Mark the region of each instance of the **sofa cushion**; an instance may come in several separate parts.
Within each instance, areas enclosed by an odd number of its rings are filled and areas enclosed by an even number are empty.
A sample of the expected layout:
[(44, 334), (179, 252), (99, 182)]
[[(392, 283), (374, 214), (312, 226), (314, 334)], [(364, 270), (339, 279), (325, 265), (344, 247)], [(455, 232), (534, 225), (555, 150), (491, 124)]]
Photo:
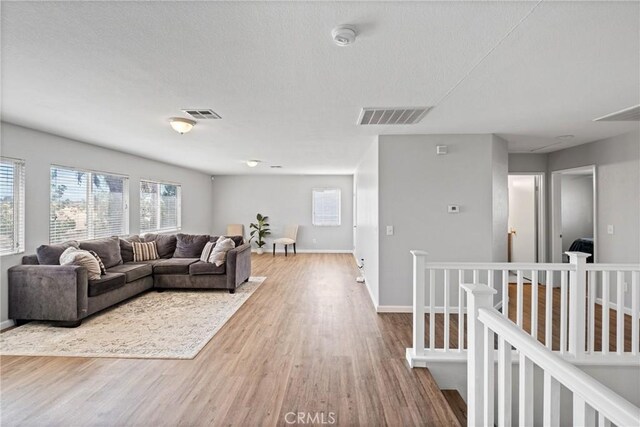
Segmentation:
[(129, 283), (144, 277), (151, 275), (153, 271), (152, 264), (129, 263), (119, 265), (108, 269), (108, 272), (113, 273), (123, 273), (126, 279), (126, 283)]
[(132, 243), (135, 242), (140, 242), (142, 241), (138, 235), (131, 235), (133, 236), (121, 237), (119, 238), (120, 250), (123, 263), (132, 262), (134, 257)]
[(96, 280), (88, 280), (88, 297), (94, 297), (114, 290), (124, 286), (126, 282), (126, 278), (125, 274), (121, 273), (116, 273), (109, 272)]
[(210, 241), (215, 242), (221, 237), (229, 238), (232, 239), (235, 244), (235, 247), (238, 247), (244, 244), (244, 237), (242, 236), (211, 236)]
[(210, 239), (210, 235), (192, 235), (179, 233), (176, 237), (177, 239), (176, 249), (173, 256), (175, 258), (195, 258), (200, 257), (204, 247)]
[(154, 274), (189, 274), (189, 266), (194, 263), (200, 260), (197, 258), (172, 258), (170, 259), (162, 260), (153, 266), (153, 270)]
[(39, 265), (60, 265), (60, 257), (67, 248), (72, 247), (79, 248), (79, 245), (77, 241), (70, 241), (59, 244), (43, 245), (39, 246), (36, 250), (36, 254), (38, 261)]
[(169, 258), (173, 257), (176, 249), (177, 239), (176, 235), (170, 234), (160, 234), (150, 233), (144, 235), (144, 242), (156, 241), (157, 251), (160, 258)]
[(81, 241), (79, 247), (84, 250), (93, 251), (97, 253), (107, 269), (123, 263), (122, 257), (120, 251), (120, 246), (119, 239), (116, 235), (111, 237)]
[(189, 266), (189, 275), (221, 275), (225, 274), (226, 270), (226, 264), (222, 264), (221, 266), (217, 266), (213, 263), (199, 261), (194, 263)]

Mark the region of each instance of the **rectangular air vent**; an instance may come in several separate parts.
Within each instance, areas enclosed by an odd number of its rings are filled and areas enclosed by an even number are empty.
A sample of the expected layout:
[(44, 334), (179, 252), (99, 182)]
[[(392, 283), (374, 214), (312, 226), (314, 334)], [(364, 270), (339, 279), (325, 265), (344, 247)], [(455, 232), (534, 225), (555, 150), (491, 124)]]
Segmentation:
[(360, 115), (358, 122), (359, 125), (406, 125), (415, 124), (422, 120), (431, 107), (407, 107), (405, 108), (363, 108)]
[(221, 116), (216, 113), (210, 109), (183, 109), (182, 111), (190, 115), (195, 119), (221, 119)]
[(640, 121), (640, 105), (630, 107), (617, 112), (612, 113), (598, 118), (594, 119), (594, 121)]

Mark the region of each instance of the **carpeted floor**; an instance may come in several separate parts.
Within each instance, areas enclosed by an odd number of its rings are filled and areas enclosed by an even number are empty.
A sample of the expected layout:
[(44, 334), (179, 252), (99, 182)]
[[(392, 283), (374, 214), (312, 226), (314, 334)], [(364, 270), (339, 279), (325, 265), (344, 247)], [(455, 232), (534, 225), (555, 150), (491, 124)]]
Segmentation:
[(223, 290), (170, 290), (160, 293), (151, 291), (88, 318), (77, 328), (59, 328), (45, 322), (31, 322), (0, 334), (0, 355), (136, 358), (181, 359), (193, 359), (199, 352), (263, 282), (266, 277), (253, 277), (231, 294)]

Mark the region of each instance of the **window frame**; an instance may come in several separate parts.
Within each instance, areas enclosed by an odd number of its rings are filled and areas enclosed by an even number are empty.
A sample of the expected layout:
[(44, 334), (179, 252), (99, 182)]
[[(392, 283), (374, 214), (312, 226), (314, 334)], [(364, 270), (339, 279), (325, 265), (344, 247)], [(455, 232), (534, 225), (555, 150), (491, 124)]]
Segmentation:
[[(178, 231), (182, 231), (182, 184), (175, 182), (152, 179), (141, 178), (139, 182), (139, 213), (138, 211), (140, 234), (142, 235), (152, 233), (165, 233)], [(142, 230), (142, 222), (140, 216), (142, 212), (141, 208), (142, 196), (142, 183), (144, 182), (159, 185), (177, 186), (176, 221), (176, 227), (162, 228), (159, 225), (161, 224), (161, 211), (160, 206), (161, 198), (158, 196), (156, 222), (158, 225), (157, 229), (147, 230)], [(158, 193), (159, 195), (159, 188)]]
[[(340, 227), (342, 224), (342, 193), (340, 188), (336, 187), (316, 187), (312, 189), (312, 226), (319, 227)], [(338, 201), (337, 224), (316, 224), (315, 205), (315, 192), (324, 192), (329, 190), (332, 190), (337, 192)]]
[[(123, 217), (124, 232), (117, 236), (127, 236), (130, 232), (130, 178), (128, 175), (104, 171), (54, 164), (50, 164), (49, 173), (49, 216), (51, 219), (51, 208), (52, 210), (51, 199), (52, 194), (51, 187), (51, 170), (54, 168), (69, 170), (88, 174), (107, 175), (124, 178), (123, 191), (124, 196)], [(92, 179), (87, 179), (87, 213), (88, 215), (93, 205), (92, 197), (93, 193)], [(84, 241), (98, 238), (111, 237), (109, 236), (98, 236), (92, 235), (95, 227), (87, 217), (87, 239), (76, 239), (79, 241)], [(49, 220), (49, 243), (53, 245), (51, 231), (51, 220)]]
[[(0, 161), (14, 164), (13, 165), (13, 205), (14, 225), (13, 229), (14, 241), (14, 248), (8, 251), (2, 251), (0, 248), (0, 256), (4, 256), (20, 254), (25, 252), (25, 220), (26, 216), (25, 211), (26, 164), (25, 160), (3, 156), (0, 156)], [(17, 219), (17, 227), (16, 224), (16, 217)]]

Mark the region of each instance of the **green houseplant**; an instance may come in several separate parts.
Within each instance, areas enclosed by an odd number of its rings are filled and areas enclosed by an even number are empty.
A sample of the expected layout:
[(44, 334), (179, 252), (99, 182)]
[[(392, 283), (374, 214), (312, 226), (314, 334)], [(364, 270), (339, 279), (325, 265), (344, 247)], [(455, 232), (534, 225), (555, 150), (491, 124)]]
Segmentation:
[(259, 213), (256, 215), (257, 223), (251, 223), (250, 226), (251, 231), (250, 234), (250, 242), (256, 237), (257, 251), (258, 255), (263, 253), (263, 247), (266, 243), (264, 240), (265, 237), (271, 234), (269, 227), (268, 218), (267, 216), (264, 216)]

